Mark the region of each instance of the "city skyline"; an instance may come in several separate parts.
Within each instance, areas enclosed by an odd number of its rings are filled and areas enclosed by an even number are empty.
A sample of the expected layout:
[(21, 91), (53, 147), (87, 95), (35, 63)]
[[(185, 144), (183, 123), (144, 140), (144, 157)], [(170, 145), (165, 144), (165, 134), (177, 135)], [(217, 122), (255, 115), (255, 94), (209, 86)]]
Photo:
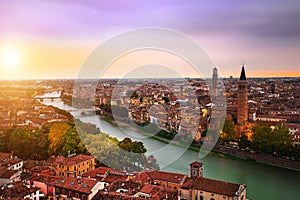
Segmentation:
[[(299, 56), (300, 48), (300, 30), (298, 24), (300, 9), (295, 0), (284, 1), (280, 0), (274, 1), (238, 1), (234, 0), (209, 2), (205, 1), (193, 1), (184, 2), (178, 1), (146, 2), (140, 3), (136, 1), (124, 2), (120, 1), (104, 2), (67, 1), (63, 2), (53, 1), (36, 1), (32, 0), (25, 3), (14, 1), (0, 3), (0, 8), (2, 15), (0, 22), (1, 31), (0, 36), (0, 79), (43, 79), (76, 78), (82, 64), (93, 50), (103, 42), (115, 35), (137, 28), (148, 27), (158, 27), (170, 29), (180, 32), (191, 38), (205, 49), (215, 66), (207, 66), (211, 69), (217, 65), (221, 77), (240, 76), (237, 72), (245, 61), (248, 77), (300, 76)], [(121, 73), (126, 63), (121, 63), (112, 74), (117, 71)], [(187, 71), (192, 77), (193, 73)]]

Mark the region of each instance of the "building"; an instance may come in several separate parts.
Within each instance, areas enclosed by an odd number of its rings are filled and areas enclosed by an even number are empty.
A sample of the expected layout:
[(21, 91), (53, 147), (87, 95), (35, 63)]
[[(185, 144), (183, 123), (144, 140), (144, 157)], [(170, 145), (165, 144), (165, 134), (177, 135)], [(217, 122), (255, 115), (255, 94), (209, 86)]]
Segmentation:
[(246, 186), (242, 184), (238, 184), (217, 180), (209, 179), (203, 177), (203, 164), (199, 162), (194, 162), (190, 164), (190, 168), (191, 176), (184, 184), (180, 186), (178, 199), (193, 200), (218, 200), (222, 199), (233, 200), (246, 200)]
[(248, 82), (246, 78), (245, 69), (243, 65), (241, 72), (240, 78), (238, 82), (238, 90), (237, 115), (237, 123), (239, 126), (243, 126), (247, 124), (246, 123), (248, 119)]
[(40, 198), (39, 188), (34, 186), (27, 185), (22, 182), (17, 182), (6, 185), (0, 188), (0, 199), (30, 199), (39, 200)]
[(11, 183), (18, 181), (20, 181), (21, 171), (19, 170), (11, 170), (6, 168), (0, 167), (0, 186)]
[(246, 78), (246, 75), (244, 66), (243, 64), (238, 84), (238, 89), (237, 108), (237, 129), (238, 137), (240, 137), (243, 131), (243, 127), (245, 127), (247, 123), (248, 119), (248, 82)]
[(214, 68), (213, 68), (212, 83), (212, 88), (211, 92), (212, 90), (211, 96), (214, 97), (218, 96), (218, 72), (216, 67)]
[(58, 157), (52, 157), (47, 160), (48, 166), (49, 164), (52, 169), (52, 175), (57, 175), (67, 177), (76, 177), (81, 175), (84, 173), (95, 169), (95, 157), (86, 155), (80, 155), (82, 154), (78, 155), (71, 155), (67, 157), (60, 156)]
[(164, 188), (173, 189), (178, 190), (181, 185), (185, 183), (187, 176), (187, 175), (169, 172), (160, 171), (156, 170), (151, 170), (153, 171), (146, 171), (138, 173), (137, 173), (133, 179), (134, 180), (145, 184), (161, 186)]
[(68, 178), (65, 178), (57, 179), (51, 183), (49, 184), (54, 187), (53, 193), (49, 195), (49, 199), (55, 200), (62, 199), (72, 199), (91, 200), (97, 193), (99, 189), (100, 191), (100, 183), (95, 180), (82, 178), (66, 177)]
[(15, 157), (8, 159), (0, 163), (0, 166), (4, 167), (10, 170), (21, 170), (23, 166), (23, 160), (19, 158)]

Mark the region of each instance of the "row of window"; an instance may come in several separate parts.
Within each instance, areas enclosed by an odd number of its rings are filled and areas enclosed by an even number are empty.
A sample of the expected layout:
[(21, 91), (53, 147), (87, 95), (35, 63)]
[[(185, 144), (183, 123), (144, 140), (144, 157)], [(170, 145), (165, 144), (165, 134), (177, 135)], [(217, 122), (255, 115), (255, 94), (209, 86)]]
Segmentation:
[[(61, 190), (58, 188), (56, 188), (55, 193), (56, 195), (60, 195), (60, 191), (62, 195), (68, 195), (68, 197), (73, 197), (73, 192), (71, 191), (65, 192), (67, 191), (63, 189)], [(84, 194), (82, 194), (82, 199), (81, 197), (82, 200), (86, 200), (86, 195)], [(76, 198), (79, 198), (80, 197), (79, 193), (76, 192), (75, 195)]]

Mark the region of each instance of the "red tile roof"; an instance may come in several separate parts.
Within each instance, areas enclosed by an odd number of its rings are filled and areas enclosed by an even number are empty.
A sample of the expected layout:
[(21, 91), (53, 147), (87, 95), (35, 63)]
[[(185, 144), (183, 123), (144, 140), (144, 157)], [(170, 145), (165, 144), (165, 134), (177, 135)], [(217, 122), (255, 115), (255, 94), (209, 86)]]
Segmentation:
[[(73, 165), (77, 164), (94, 159), (94, 157), (92, 156), (85, 155), (79, 154), (81, 155), (77, 155), (70, 157), (66, 157), (68, 158), (62, 157), (64, 156), (57, 157), (53, 163), (58, 164), (60, 164), (69, 166), (73, 166)], [(49, 161), (48, 162), (53, 160), (53, 158), (49, 158)]]
[(184, 189), (188, 189), (190, 188), (200, 190), (217, 194), (229, 196), (233, 196), (238, 190), (240, 186), (239, 184), (238, 184), (216, 180), (200, 177), (196, 177), (196, 178), (188, 180), (185, 184), (180, 187)]
[(112, 168), (102, 166), (99, 167), (93, 170), (83, 173), (83, 175), (81, 176), (85, 177), (96, 178), (102, 176), (103, 176), (109, 171), (115, 170)]
[(79, 192), (81, 193), (90, 194), (92, 189), (97, 183), (97, 181), (95, 180), (82, 178), (80, 179), (72, 177), (69, 177), (65, 178), (56, 178), (53, 182), (49, 183), (55, 187), (62, 188), (70, 190)]
[(0, 190), (0, 196), (11, 199), (11, 198), (22, 199), (26, 196), (36, 192), (36, 191), (40, 189), (41, 188), (35, 187), (31, 187), (29, 188), (26, 186), (22, 184), (24, 183), (20, 182), (15, 182), (12, 187), (8, 188), (6, 187)]
[(9, 159), (12, 155), (12, 153), (6, 153), (0, 152), (0, 162), (5, 161), (3, 160)]
[(127, 180), (127, 176), (125, 175), (110, 174), (108, 175), (104, 178), (101, 180), (108, 183), (111, 183), (118, 180), (124, 181)]
[(22, 162), (22, 159), (18, 158), (12, 158), (10, 159), (9, 159), (1, 163), (0, 165), (7, 168), (18, 163)]
[(20, 172), (21, 171), (15, 170), (9, 170), (5, 168), (1, 167), (0, 168), (0, 178), (9, 179), (14, 175)]
[(300, 131), (296, 131), (295, 133), (294, 131), (294, 135), (300, 135)]
[(179, 184), (182, 184), (186, 177), (186, 175), (182, 174), (174, 173), (170, 172), (166, 172), (154, 170), (155, 171), (147, 171), (145, 172), (151, 179), (156, 180), (162, 181), (166, 181)]
[(167, 195), (168, 199), (177, 200), (178, 198), (177, 194), (177, 190), (164, 188), (160, 186), (148, 185), (144, 185), (140, 192), (151, 195), (152, 197), (150, 198), (156, 200), (165, 199)]

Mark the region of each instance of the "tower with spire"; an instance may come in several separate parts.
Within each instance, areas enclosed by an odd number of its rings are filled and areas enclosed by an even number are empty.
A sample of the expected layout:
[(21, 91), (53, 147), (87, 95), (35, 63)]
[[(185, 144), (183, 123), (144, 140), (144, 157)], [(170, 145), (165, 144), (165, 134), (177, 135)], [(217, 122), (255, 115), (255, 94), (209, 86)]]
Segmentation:
[(244, 64), (243, 65), (241, 71), (240, 77), (238, 81), (238, 93), (237, 112), (237, 125), (240, 126), (245, 126), (247, 121), (248, 121), (248, 82), (246, 76)]

